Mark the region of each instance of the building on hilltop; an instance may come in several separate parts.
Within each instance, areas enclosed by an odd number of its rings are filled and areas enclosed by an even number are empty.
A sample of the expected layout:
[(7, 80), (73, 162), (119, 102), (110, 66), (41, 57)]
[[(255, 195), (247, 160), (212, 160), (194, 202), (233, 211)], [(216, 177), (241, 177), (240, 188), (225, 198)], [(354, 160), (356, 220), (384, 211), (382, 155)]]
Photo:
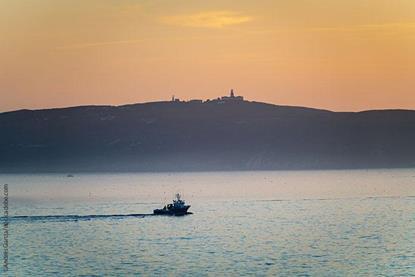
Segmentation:
[(188, 103), (197, 104), (213, 102), (220, 104), (234, 102), (240, 102), (244, 101), (244, 100), (243, 96), (235, 96), (234, 90), (232, 89), (231, 88), (229, 96), (223, 96), (212, 100), (208, 99), (205, 101), (204, 101), (200, 99), (191, 99), (187, 101), (183, 101), (173, 95), (171, 99), (171, 102), (176, 103)]
[(180, 102), (180, 99), (179, 98), (175, 98), (174, 94), (171, 99), (171, 102)]
[(230, 96), (223, 96), (219, 99), (222, 101), (228, 102), (231, 101), (242, 101), (244, 100), (243, 96), (235, 96), (234, 91), (235, 90), (231, 89), (230, 94)]

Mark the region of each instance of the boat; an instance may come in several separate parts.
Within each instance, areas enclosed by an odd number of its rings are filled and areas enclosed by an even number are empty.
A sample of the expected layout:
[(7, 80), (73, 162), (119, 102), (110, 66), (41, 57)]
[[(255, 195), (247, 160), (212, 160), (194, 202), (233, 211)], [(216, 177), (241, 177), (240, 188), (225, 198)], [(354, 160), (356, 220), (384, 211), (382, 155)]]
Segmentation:
[(176, 195), (176, 199), (173, 200), (173, 203), (165, 205), (162, 209), (155, 209), (153, 212), (154, 215), (168, 215), (179, 216), (188, 214), (192, 214), (187, 210), (190, 208), (190, 205), (186, 205), (185, 201), (181, 199), (181, 196), (178, 192)]

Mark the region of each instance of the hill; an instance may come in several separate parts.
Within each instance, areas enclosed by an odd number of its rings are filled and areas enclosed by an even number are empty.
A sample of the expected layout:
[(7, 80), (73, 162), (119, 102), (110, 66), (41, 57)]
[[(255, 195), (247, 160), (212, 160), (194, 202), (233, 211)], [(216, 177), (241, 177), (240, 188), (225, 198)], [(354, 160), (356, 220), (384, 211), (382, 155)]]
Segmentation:
[(415, 167), (415, 111), (405, 110), (379, 110), (359, 112), (334, 112), (300, 107), (280, 106), (263, 103), (243, 101), (225, 102), (212, 101), (203, 103), (195, 102), (158, 102), (118, 106), (85, 106), (57, 109), (12, 111), (0, 114), (0, 172), (48, 172), (105, 171), (163, 171), (309, 169), (376, 168)]

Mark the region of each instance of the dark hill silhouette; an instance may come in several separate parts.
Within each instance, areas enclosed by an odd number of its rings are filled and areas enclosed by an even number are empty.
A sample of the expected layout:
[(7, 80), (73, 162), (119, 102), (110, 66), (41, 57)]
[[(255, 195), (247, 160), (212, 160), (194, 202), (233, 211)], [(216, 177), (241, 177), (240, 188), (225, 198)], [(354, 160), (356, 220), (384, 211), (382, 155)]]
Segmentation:
[(0, 172), (69, 171), (157, 171), (302, 169), (371, 168), (415, 167), (415, 111), (405, 110), (382, 110), (359, 112), (335, 112), (299, 107), (279, 106), (262, 103), (245, 101), (222, 103), (212, 101), (207, 103), (158, 102), (120, 106), (86, 106), (56, 109), (15, 111), (0, 114)]

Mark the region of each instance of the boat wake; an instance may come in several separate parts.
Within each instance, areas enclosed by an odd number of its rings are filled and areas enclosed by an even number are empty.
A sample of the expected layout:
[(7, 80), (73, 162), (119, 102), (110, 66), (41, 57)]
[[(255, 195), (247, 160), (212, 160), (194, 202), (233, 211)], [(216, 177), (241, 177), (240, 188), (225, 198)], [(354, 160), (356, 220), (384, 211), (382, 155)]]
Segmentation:
[[(111, 214), (107, 215), (50, 215), (28, 216), (9, 216), (7, 219), (9, 222), (20, 221), (26, 222), (39, 221), (54, 221), (58, 222), (65, 221), (63, 222), (72, 221), (85, 221), (97, 219), (107, 219), (111, 218), (115, 219), (134, 218), (142, 218), (150, 216), (154, 216), (154, 214)], [(2, 223), (6, 218), (4, 217), (0, 217)]]
[[(52, 222), (85, 221), (100, 219), (116, 219), (137, 218), (141, 218), (153, 216), (159, 216), (156, 214), (119, 214), (97, 215), (50, 215), (28, 216), (10, 216), (6, 218), (4, 217), (0, 217), (0, 222), (4, 222), (6, 220), (10, 222), (10, 223), (15, 222)], [(193, 214), (189, 212), (182, 215)]]

